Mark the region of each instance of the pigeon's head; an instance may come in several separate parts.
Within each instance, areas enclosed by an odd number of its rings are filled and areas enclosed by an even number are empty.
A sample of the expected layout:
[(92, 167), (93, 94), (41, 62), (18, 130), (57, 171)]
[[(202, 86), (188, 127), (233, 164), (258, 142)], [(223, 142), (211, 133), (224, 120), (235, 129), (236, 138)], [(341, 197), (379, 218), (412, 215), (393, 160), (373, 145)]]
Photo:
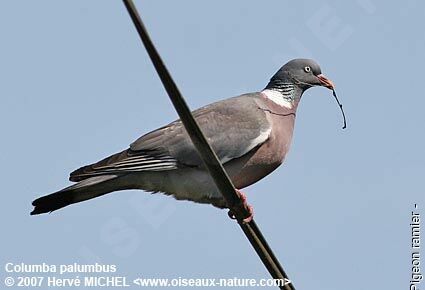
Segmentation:
[(314, 86), (322, 86), (332, 90), (335, 88), (333, 82), (323, 75), (321, 72), (320, 66), (313, 60), (309, 59), (293, 59), (280, 68), (278, 72), (273, 76), (266, 88), (267, 89), (273, 89), (278, 90), (283, 88), (289, 84), (295, 85), (303, 91)]
[(339, 101), (335, 91), (333, 82), (322, 74), (320, 67), (314, 60), (308, 59), (293, 59), (280, 68), (271, 79), (266, 87), (262, 92), (268, 98), (280, 105), (290, 108), (296, 107), (304, 91), (315, 86), (323, 86), (333, 91), (333, 95), (342, 113), (344, 122), (343, 129), (346, 129), (346, 120), (342, 105)]

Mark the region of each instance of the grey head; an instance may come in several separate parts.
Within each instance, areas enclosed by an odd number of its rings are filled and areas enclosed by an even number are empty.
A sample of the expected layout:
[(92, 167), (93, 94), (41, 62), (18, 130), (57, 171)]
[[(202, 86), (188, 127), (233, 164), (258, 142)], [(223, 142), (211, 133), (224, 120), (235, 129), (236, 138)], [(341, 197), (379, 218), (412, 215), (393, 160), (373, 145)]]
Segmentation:
[(333, 90), (334, 86), (331, 80), (330, 80), (321, 73), (321, 68), (314, 60), (308, 59), (293, 59), (280, 68), (271, 79), (265, 89), (278, 91), (283, 93), (288, 91), (290, 89), (295, 90), (298, 98), (301, 97), (302, 93), (309, 88), (316, 86), (323, 86), (329, 89)]

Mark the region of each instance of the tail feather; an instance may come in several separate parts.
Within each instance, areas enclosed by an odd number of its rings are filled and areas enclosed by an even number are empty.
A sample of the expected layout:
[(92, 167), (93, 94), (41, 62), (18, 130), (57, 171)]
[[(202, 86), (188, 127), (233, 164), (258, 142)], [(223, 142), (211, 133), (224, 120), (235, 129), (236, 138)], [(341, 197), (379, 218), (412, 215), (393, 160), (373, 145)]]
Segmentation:
[(35, 208), (30, 214), (33, 215), (44, 213), (51, 212), (71, 204), (79, 202), (100, 196), (113, 191), (119, 190), (125, 188), (119, 188), (119, 177), (115, 175), (107, 175), (103, 176), (92, 177), (79, 182), (73, 185), (56, 192), (39, 198), (33, 201), (32, 204)]

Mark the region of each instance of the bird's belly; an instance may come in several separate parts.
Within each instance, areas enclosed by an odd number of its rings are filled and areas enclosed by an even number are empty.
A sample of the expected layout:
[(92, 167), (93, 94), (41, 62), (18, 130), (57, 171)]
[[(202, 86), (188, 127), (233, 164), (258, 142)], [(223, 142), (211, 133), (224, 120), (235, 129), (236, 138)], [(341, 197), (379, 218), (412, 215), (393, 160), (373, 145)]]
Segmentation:
[(225, 202), (221, 194), (217, 189), (215, 184), (207, 171), (202, 169), (182, 168), (177, 170), (164, 171), (159, 173), (155, 172), (146, 172), (139, 176), (137, 188), (139, 188), (147, 191), (160, 192), (171, 195), (178, 200), (188, 200), (200, 203), (209, 203), (221, 207), (225, 207)]
[(281, 163), (276, 163), (274, 164), (267, 164), (252, 166), (249, 165), (243, 168), (238, 174), (231, 177), (232, 180), (236, 188), (241, 189), (248, 186), (253, 184), (265, 177), (276, 169)]
[(232, 168), (230, 165), (228, 170), (234, 184), (236, 188), (240, 189), (248, 186), (260, 180), (272, 172), (281, 165), (283, 161), (285, 156), (284, 151), (279, 148), (272, 148), (277, 150), (275, 151), (270, 151), (270, 144), (265, 144), (259, 148), (255, 151), (242, 158), (241, 162), (237, 165)]
[[(172, 170), (165, 172), (144, 174), (143, 178), (138, 179), (143, 181), (139, 188), (151, 191), (163, 192), (167, 194), (172, 195), (179, 200), (189, 200), (201, 203), (210, 203), (219, 207), (224, 207), (225, 203), (224, 199), (211, 178), (207, 171), (199, 168), (182, 168), (177, 170)], [(290, 138), (278, 139), (272, 136), (268, 141), (256, 149), (241, 157), (233, 160), (225, 164), (225, 169), (237, 189), (246, 187), (258, 181), (266, 176), (276, 169), (283, 161), (289, 146)]]

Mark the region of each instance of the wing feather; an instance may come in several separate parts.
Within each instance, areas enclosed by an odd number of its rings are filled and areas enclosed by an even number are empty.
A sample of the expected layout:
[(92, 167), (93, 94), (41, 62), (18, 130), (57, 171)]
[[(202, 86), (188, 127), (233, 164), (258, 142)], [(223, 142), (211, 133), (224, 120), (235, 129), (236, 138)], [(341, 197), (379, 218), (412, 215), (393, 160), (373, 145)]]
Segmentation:
[[(203, 167), (202, 162), (181, 121), (177, 120), (163, 127), (144, 135), (131, 144), (129, 149), (113, 155), (98, 162), (81, 168), (71, 173), (70, 180), (77, 181), (94, 176), (106, 174), (115, 174), (144, 171), (157, 171), (172, 170), (182, 167)], [(193, 115), (221, 162), (225, 163), (244, 155), (267, 141), (271, 132), (271, 126), (266, 117), (264, 111), (260, 110), (255, 100), (258, 94), (254, 93), (229, 99), (209, 105), (194, 111)]]

